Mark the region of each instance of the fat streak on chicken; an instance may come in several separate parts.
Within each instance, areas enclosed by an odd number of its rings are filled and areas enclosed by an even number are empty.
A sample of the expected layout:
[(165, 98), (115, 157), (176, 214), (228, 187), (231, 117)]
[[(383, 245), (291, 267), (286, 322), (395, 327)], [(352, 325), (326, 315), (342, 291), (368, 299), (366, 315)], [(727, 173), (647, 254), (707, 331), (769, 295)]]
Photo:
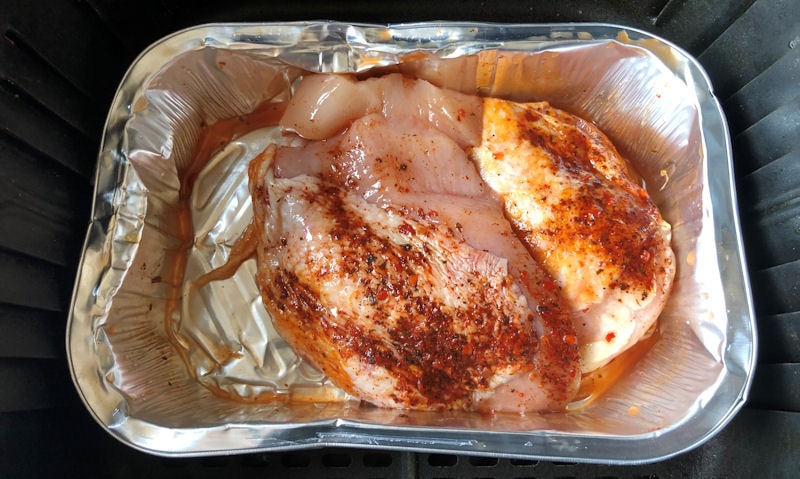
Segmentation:
[[(304, 79), (280, 122), (291, 138), (291, 146), (271, 147), (250, 164), (250, 182), (258, 240), (258, 280), (263, 299), (279, 332), (297, 351), (321, 369), (336, 384), (355, 396), (377, 405), (418, 409), (463, 409), (535, 411), (562, 410), (576, 392), (582, 367), (578, 347), (587, 330), (576, 331), (576, 322), (585, 318), (575, 314), (567, 285), (540, 256), (526, 221), (494, 178), (483, 180), (497, 166), (481, 159), (481, 148), (499, 146), (485, 136), (484, 100), (395, 75), (361, 81), (342, 75), (311, 75)], [(513, 174), (536, 174), (526, 168)]]

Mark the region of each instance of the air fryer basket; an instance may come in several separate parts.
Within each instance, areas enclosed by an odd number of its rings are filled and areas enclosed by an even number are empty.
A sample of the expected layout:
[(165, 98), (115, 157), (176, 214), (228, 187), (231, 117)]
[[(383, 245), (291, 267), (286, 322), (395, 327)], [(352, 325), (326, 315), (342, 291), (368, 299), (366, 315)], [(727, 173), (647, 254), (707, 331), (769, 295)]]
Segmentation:
[[(800, 0), (731, 0), (723, 2), (688, 0), (541, 2), (359, 2), (346, 5), (304, 0), (283, 4), (237, 0), (227, 2), (142, 0), (133, 3), (116, 0), (5, 1), (0, 4), (0, 227), (0, 457), (1, 477), (84, 476), (117, 477), (271, 476), (330, 477), (715, 477), (748, 476), (791, 477), (800, 467), (800, 252)], [(118, 82), (137, 54), (156, 39), (181, 28), (211, 22), (312, 20), (321, 18), (374, 23), (434, 20), (466, 20), (512, 22), (608, 22), (640, 28), (672, 41), (697, 57), (708, 73), (727, 116), (733, 146), (739, 208), (754, 299), (760, 344), (757, 370), (748, 404), (720, 434), (693, 451), (656, 464), (623, 467), (359, 449), (330, 449), (189, 459), (163, 459), (137, 452), (115, 441), (90, 418), (71, 385), (63, 343), (67, 310), (92, 197), (92, 176), (105, 116)]]

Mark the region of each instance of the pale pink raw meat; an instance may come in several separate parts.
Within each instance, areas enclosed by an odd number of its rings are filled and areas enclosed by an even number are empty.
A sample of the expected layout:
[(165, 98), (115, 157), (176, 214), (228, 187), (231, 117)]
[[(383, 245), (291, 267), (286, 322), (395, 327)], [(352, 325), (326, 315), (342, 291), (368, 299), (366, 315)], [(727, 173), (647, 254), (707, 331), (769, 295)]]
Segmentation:
[(422, 409), (446, 408), (519, 411), (561, 410), (575, 394), (581, 374), (602, 366), (640, 340), (652, 328), (669, 294), (674, 270), (669, 227), (608, 139), (591, 124), (543, 103), (525, 104), (473, 97), (393, 74), (361, 81), (342, 75), (310, 75), (303, 80), (280, 123), (287, 133), (286, 145), (269, 149), (251, 164), (250, 182), (259, 237), (258, 280), (265, 304), (278, 330), (294, 348), (349, 393), (380, 406)]
[[(339, 386), (361, 398), (378, 405), (422, 409), (452, 408), (525, 411), (561, 410), (576, 392), (580, 368), (572, 320), (559, 295), (544, 286), (552, 281), (513, 233), (496, 195), (487, 188), (459, 142), (478, 141), (475, 124), (450, 126), (444, 120), (460, 123), (466, 116), (465, 104), (474, 118), (476, 100), (459, 94), (453, 101), (440, 94), (436, 104), (410, 104), (410, 98), (430, 98), (433, 87), (392, 76), (363, 82), (379, 89), (380, 106), (361, 112), (348, 108), (344, 114), (356, 117), (344, 124), (323, 113), (331, 105), (313, 104), (315, 119), (324, 119), (326, 139), (279, 149), (250, 168), (258, 231), (264, 231), (259, 248), (259, 281), (264, 299), (282, 336), (328, 375)], [(298, 102), (283, 119), (299, 132), (308, 131), (297, 119)], [(336, 91), (351, 91), (350, 79), (340, 79), (347, 87), (337, 87), (326, 99), (337, 104)], [(458, 105), (453, 115), (440, 105)], [(428, 93), (413, 96), (409, 89)], [(384, 352), (378, 361), (375, 350)]]

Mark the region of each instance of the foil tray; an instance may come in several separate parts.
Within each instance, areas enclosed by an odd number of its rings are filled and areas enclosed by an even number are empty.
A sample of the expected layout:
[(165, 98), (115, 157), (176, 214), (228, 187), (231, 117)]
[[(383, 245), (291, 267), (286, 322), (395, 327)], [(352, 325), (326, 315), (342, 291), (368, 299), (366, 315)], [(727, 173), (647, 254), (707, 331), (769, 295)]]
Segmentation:
[[(110, 109), (97, 166), (95, 200), (73, 296), (67, 332), (67, 351), (74, 384), (91, 414), (114, 437), (139, 450), (166, 456), (206, 455), (341, 446), (604, 463), (642, 463), (666, 458), (700, 445), (725, 426), (746, 400), (755, 362), (755, 324), (732, 183), (730, 142), (725, 120), (708, 79), (697, 61), (671, 43), (635, 29), (603, 24), (538, 24), (430, 23), (387, 25), (351, 25), (333, 22), (208, 25), (183, 30), (157, 42), (139, 56), (125, 75)], [(309, 72), (362, 72), (375, 68), (400, 71), (464, 92), (530, 101), (544, 100), (596, 123), (634, 165), (673, 231), (673, 248), (679, 261), (673, 293), (659, 321), (659, 335), (650, 348), (596, 400), (581, 408), (558, 414), (493, 414), (387, 410), (360, 404), (331, 385), (277, 336), (258, 296), (254, 260), (246, 261), (231, 278), (195, 289), (193, 279), (223, 264), (252, 216), (246, 173), (248, 161), (270, 142), (282, 140), (274, 126), (248, 131), (221, 146), (201, 171), (192, 172), (191, 158), (205, 126), (249, 114), (262, 103), (288, 99), (302, 75)], [(181, 199), (182, 178), (196, 174), (192, 195)]]

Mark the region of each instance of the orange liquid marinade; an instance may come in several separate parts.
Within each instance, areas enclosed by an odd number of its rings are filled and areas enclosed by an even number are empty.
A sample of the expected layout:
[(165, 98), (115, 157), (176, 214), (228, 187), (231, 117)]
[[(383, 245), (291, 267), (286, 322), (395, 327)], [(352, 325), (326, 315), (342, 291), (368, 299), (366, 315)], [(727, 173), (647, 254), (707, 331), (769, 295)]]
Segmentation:
[[(176, 313), (180, 308), (183, 299), (181, 292), (189, 253), (194, 241), (194, 230), (190, 205), (190, 200), (196, 179), (213, 155), (236, 137), (258, 129), (277, 125), (286, 108), (286, 102), (266, 102), (258, 107), (251, 113), (218, 121), (203, 130), (188, 165), (180, 174), (180, 187), (178, 203), (174, 207), (172, 219), (175, 225), (176, 237), (182, 246), (166, 254), (163, 281), (169, 285), (167, 301), (165, 307), (164, 325), (168, 338), (186, 365), (190, 375), (195, 378), (184, 344), (177, 335)], [(255, 236), (246, 232), (243, 236), (251, 239), (238, 242), (225, 266), (208, 273), (199, 279), (200, 286), (194, 283), (193, 287), (201, 287), (211, 281), (230, 277), (235, 271), (237, 266), (255, 252)], [(213, 390), (213, 392), (232, 399), (233, 395), (220, 390)], [(240, 353), (230, 351), (231, 358)], [(247, 231), (253, 230), (249, 226)]]
[(567, 411), (577, 411), (586, 407), (604, 394), (621, 378), (627, 373), (631, 371), (636, 364), (652, 347), (660, 337), (656, 322), (653, 332), (644, 338), (605, 365), (596, 370), (583, 375), (580, 387), (574, 399), (567, 407)]

